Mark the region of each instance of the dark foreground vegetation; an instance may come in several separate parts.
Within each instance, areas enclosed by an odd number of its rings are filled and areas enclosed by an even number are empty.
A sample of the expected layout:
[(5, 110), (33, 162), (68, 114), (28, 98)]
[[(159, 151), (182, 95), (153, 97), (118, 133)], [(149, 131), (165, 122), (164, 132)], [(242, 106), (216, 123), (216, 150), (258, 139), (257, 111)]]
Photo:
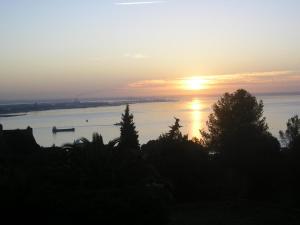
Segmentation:
[(95, 133), (91, 141), (84, 138), (61, 147), (41, 148), (35, 143), (30, 127), (26, 130), (6, 131), (0, 128), (0, 182), (1, 220), (9, 219), (11, 225), (18, 222), (36, 224), (117, 224), (121, 225), (148, 224), (171, 224), (175, 225), (194, 224), (257, 224), (300, 224), (300, 119), (296, 116), (288, 120), (286, 131), (280, 131), (282, 147), (277, 139), (270, 134), (263, 113), (263, 104), (245, 90), (238, 90), (231, 94), (225, 93), (213, 107), (213, 112), (209, 117), (207, 124), (207, 131), (201, 131), (202, 139), (190, 139), (180, 132), (180, 120), (176, 118), (169, 131), (144, 145), (140, 146), (132, 115), (127, 106), (120, 123), (120, 137), (105, 145), (100, 134)]

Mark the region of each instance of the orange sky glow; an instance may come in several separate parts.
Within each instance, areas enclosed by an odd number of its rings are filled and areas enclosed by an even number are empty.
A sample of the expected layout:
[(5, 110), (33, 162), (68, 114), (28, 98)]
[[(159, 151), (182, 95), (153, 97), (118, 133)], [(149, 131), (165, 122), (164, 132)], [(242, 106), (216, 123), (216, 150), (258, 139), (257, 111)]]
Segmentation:
[(244, 88), (254, 93), (279, 92), (296, 92), (300, 90), (300, 15), (299, 11), (300, 1), (296, 0), (269, 1), (255, 0), (196, 0), (132, 1), (128, 0), (120, 1), (105, 0), (97, 1), (65, 1), (57, 0), (41, 1), (5, 0), (0, 2), (0, 100), (81, 98), (100, 97), (157, 96), (168, 96), (212, 94), (218, 95), (227, 91), (231, 92), (239, 88)]

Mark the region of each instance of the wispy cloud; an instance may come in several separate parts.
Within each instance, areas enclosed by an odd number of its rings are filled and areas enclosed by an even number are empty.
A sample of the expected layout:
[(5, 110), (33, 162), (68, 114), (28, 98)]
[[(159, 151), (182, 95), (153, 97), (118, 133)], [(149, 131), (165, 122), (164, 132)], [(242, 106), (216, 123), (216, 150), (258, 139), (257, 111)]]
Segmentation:
[(157, 4), (164, 3), (167, 1), (133, 1), (129, 2), (116, 2), (113, 4), (117, 5), (122, 6), (139, 5), (146, 5)]
[(149, 88), (160, 87), (164, 86), (169, 83), (168, 82), (167, 80), (144, 80), (135, 82), (129, 84), (128, 86), (132, 88)]
[(300, 82), (300, 74), (296, 71), (270, 71), (268, 72), (258, 72), (242, 73), (232, 74), (210, 75), (179, 77), (172, 79), (145, 80), (138, 81), (128, 84), (129, 88), (137, 90), (147, 90), (158, 91), (167, 90), (171, 92), (177, 90), (184, 90), (185, 81), (191, 79), (195, 77), (199, 77), (205, 84), (206, 92), (218, 92), (218, 90), (224, 91), (233, 90), (239, 88), (246, 88), (252, 90), (261, 92), (264, 91), (281, 91), (279, 87), (289, 84), (289, 85), (294, 83), (294, 86)]
[(272, 82), (282, 80), (286, 80), (287, 77), (291, 78), (295, 76), (295, 74), (298, 78), (298, 74), (297, 76), (294, 71), (270, 71), (266, 72), (258, 72), (244, 73), (230, 74), (218, 75), (206, 76), (210, 79), (216, 81), (216, 83), (257, 83), (255, 84)]

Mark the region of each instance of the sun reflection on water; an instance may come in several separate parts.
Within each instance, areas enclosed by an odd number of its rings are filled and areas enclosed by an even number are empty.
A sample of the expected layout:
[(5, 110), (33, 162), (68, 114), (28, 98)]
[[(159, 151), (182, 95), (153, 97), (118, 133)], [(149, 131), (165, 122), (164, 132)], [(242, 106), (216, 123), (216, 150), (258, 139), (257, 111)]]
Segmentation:
[(188, 106), (191, 111), (191, 122), (192, 122), (189, 134), (190, 138), (195, 137), (199, 138), (200, 136), (200, 131), (199, 131), (201, 127), (202, 117), (202, 111), (201, 113), (202, 106), (201, 101), (198, 99), (193, 99), (192, 101), (188, 103), (190, 105)]

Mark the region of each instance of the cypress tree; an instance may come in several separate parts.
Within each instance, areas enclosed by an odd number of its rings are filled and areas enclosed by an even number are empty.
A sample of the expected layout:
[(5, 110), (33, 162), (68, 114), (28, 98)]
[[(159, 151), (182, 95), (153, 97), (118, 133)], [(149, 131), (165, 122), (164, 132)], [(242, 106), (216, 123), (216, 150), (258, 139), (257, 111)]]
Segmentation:
[(122, 114), (122, 120), (120, 123), (121, 127), (120, 128), (120, 133), (121, 133), (120, 137), (120, 141), (119, 146), (122, 148), (130, 148), (139, 150), (140, 148), (140, 146), (138, 138), (138, 133), (136, 130), (135, 123), (134, 125), (133, 118), (133, 114), (131, 114), (129, 109), (129, 105), (127, 103), (126, 108), (124, 114)]

